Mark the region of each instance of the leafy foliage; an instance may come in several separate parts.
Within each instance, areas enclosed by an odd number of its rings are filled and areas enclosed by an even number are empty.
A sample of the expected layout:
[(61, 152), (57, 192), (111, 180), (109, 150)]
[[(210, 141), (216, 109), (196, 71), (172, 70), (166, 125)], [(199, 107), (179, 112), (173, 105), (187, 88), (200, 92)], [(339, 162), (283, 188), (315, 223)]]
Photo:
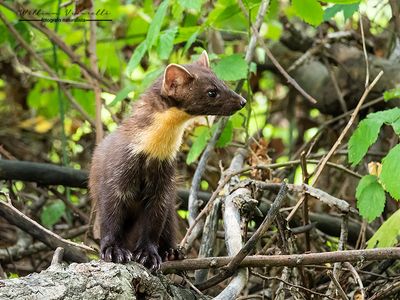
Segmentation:
[[(358, 184), (356, 196), (357, 200), (357, 206), (360, 210), (360, 214), (369, 221), (371, 221), (381, 214), (383, 210), (385, 202), (384, 189), (396, 200), (400, 200), (400, 192), (399, 177), (395, 174), (399, 174), (400, 166), (400, 144), (390, 150), (388, 154), (382, 159), (382, 171), (380, 175), (380, 183), (375, 176), (369, 175), (363, 177)], [(349, 140), (349, 161), (354, 165), (358, 164), (367, 152), (369, 147), (376, 141), (382, 125), (385, 124), (392, 126), (397, 135), (400, 133), (400, 108), (395, 108), (387, 110), (372, 113), (367, 116), (367, 118), (361, 121)]]

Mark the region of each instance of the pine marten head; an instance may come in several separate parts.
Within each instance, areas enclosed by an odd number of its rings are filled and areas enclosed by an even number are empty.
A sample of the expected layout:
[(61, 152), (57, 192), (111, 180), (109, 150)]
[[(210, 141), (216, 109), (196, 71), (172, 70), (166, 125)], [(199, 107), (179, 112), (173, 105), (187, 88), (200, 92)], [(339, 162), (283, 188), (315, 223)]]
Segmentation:
[(203, 51), (198, 60), (191, 64), (183, 65), (172, 64), (168, 65), (164, 72), (161, 89), (161, 96), (167, 100), (173, 106), (193, 116), (204, 115), (220, 115), (227, 116), (231, 115), (245, 106), (246, 102), (244, 98), (233, 91), (222, 81), (218, 79), (210, 67), (207, 51)]

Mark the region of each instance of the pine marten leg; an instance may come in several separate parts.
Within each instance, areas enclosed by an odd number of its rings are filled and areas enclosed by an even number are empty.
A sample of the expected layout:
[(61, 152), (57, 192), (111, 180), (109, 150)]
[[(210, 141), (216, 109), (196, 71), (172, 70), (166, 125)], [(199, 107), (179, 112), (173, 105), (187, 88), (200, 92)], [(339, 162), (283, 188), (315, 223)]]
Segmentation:
[(144, 207), (145, 212), (140, 214), (135, 224), (136, 229), (139, 230), (138, 240), (135, 244), (135, 247), (133, 253), (133, 259), (146, 267), (152, 271), (159, 270), (162, 260), (158, 252), (160, 237), (165, 225), (167, 217), (165, 213), (166, 209), (165, 205), (166, 201), (161, 196), (156, 199), (151, 199), (149, 204)]
[[(164, 229), (161, 234), (159, 246), (159, 253), (163, 261), (183, 259), (183, 255), (177, 250), (176, 239), (175, 234), (176, 236), (177, 218), (175, 207), (175, 203), (171, 203), (168, 207), (166, 223), (165, 224)], [(170, 201), (173, 202), (175, 201)]]
[(130, 211), (121, 199), (117, 198), (108, 191), (103, 190), (101, 194), (102, 199), (99, 199), (100, 208), (100, 221), (101, 243), (100, 247), (101, 253), (101, 258), (106, 261), (120, 263), (131, 261), (133, 257), (131, 251), (126, 248), (124, 244), (126, 237), (124, 233), (127, 231), (125, 229), (127, 217)]

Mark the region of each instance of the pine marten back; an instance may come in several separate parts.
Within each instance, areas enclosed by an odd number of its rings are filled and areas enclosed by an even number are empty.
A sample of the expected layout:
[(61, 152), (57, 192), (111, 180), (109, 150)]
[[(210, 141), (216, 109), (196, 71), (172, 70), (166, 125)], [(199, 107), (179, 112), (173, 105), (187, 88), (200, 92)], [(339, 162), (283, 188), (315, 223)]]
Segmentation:
[(97, 147), (93, 155), (89, 181), (90, 194), (96, 206), (100, 224), (100, 237), (101, 259), (121, 263), (131, 261), (137, 261), (153, 271), (159, 269), (161, 262), (177, 258), (175, 239), (176, 214), (175, 209), (175, 158), (180, 146), (185, 125), (188, 120), (199, 115), (230, 115), (243, 107), (247, 103), (244, 99), (226, 86), (222, 81), (217, 78), (210, 68), (207, 53), (204, 51), (197, 62), (183, 66), (174, 64), (168, 65), (163, 74), (134, 105), (133, 113), (117, 130), (106, 137)]

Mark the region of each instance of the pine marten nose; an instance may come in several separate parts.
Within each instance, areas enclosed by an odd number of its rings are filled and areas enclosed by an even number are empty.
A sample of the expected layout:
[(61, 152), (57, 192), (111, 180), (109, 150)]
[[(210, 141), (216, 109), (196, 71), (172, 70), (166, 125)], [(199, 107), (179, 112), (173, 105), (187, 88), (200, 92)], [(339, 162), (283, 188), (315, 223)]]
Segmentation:
[(243, 108), (246, 104), (247, 102), (242, 96), (240, 100), (240, 106)]

